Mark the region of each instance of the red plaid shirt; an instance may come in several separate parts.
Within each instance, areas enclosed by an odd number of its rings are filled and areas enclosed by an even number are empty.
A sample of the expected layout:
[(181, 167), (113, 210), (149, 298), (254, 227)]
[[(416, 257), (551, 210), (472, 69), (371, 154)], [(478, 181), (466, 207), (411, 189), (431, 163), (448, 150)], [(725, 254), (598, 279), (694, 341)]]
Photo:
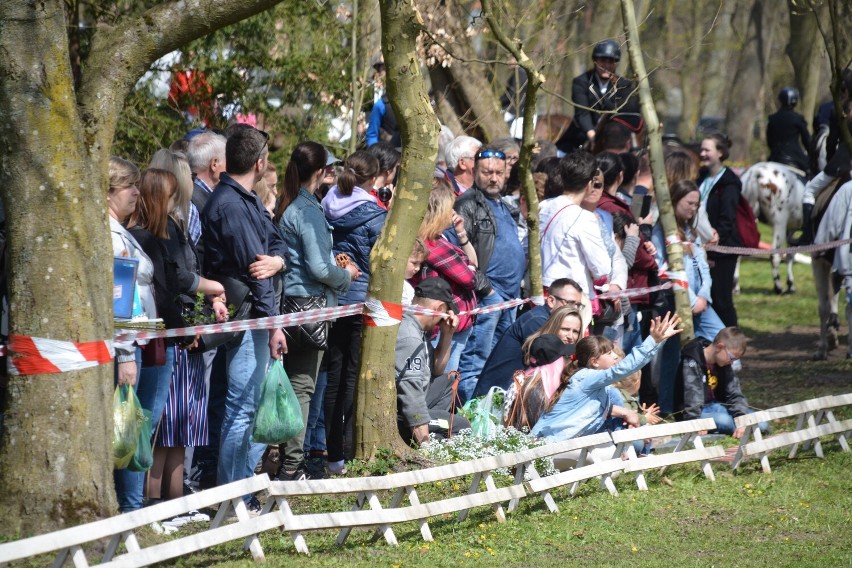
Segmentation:
[[(414, 287), (425, 278), (434, 277), (440, 277), (449, 283), (453, 293), (454, 300), (460, 311), (468, 311), (475, 308), (478, 304), (474, 291), (475, 285), (475, 270), (469, 266), (469, 261), (465, 253), (459, 248), (441, 236), (435, 240), (426, 240), (425, 244), (429, 254), (420, 273), (409, 280)], [(466, 330), (472, 323), (472, 317), (464, 314), (460, 319), (458, 331)]]

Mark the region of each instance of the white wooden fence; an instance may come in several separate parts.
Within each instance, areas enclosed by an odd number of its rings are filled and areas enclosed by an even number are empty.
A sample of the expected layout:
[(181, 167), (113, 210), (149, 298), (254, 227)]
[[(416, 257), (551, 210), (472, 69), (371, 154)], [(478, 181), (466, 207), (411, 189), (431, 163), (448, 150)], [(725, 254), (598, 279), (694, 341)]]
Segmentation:
[[(279, 482), (262, 475), (89, 524), (0, 545), (0, 567), (11, 561), (49, 554), (54, 555), (53, 567), (63, 566), (69, 558), (76, 567), (90, 566), (91, 543), (103, 542), (107, 545), (99, 566), (146, 566), (241, 538), (256, 561), (266, 560), (257, 534), (277, 528), (290, 534), (298, 553), (310, 553), (304, 535), (314, 530), (339, 529), (337, 543), (343, 544), (354, 528), (375, 528), (374, 538), (384, 538), (391, 546), (398, 543), (392, 526), (406, 522), (418, 522), (422, 539), (432, 541), (429, 518), (456, 512), (462, 521), (471, 508), (489, 506), (501, 523), (522, 498), (541, 495), (550, 511), (559, 511), (550, 490), (571, 484), (571, 496), (581, 482), (595, 477), (614, 495), (613, 473), (634, 473), (639, 490), (648, 489), (643, 472), (673, 465), (699, 462), (707, 479), (715, 479), (709, 461), (722, 457), (724, 450), (719, 446), (704, 447), (699, 432), (715, 429), (714, 421), (705, 419), (594, 435), (513, 453), (437, 467), (376, 477)], [(792, 458), (799, 443), (813, 443), (818, 455), (822, 455), (819, 436), (836, 435), (843, 451), (849, 451), (845, 434), (852, 429), (852, 420), (836, 421), (832, 410), (852, 403), (852, 394), (810, 400), (737, 418), (737, 425), (746, 427), (734, 467), (745, 457), (760, 456), (763, 461), (770, 450), (793, 445)], [(218, 511), (207, 530), (142, 548), (135, 533), (139, 528), (195, 510), (218, 506)], [(352, 503), (342, 497), (354, 495), (354, 508), (321, 513), (295, 513), (290, 506), (293, 497), (340, 495), (340, 504)], [(417, 489), (422, 484), (448, 481), (471, 476), (468, 494), (423, 503)], [(673, 453), (638, 457), (630, 444), (635, 440), (660, 438), (677, 435), (681, 437)], [(542, 478), (533, 465), (537, 458), (575, 455), (575, 468)], [(762, 439), (755, 425), (762, 420), (798, 416), (796, 431)], [(252, 518), (242, 497), (261, 492), (269, 494), (261, 514)], [(493, 472), (501, 467), (515, 469), (512, 485), (497, 488)], [(392, 494), (386, 508), (382, 506), (380, 492)], [(768, 472), (768, 459), (763, 468)]]

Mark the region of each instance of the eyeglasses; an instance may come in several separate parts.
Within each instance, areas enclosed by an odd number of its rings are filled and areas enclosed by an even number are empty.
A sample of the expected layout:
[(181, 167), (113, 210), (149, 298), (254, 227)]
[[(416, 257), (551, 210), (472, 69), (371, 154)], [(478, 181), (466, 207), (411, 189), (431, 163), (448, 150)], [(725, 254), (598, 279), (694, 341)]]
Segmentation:
[(256, 161), (260, 159), (262, 155), (264, 150), (268, 145), (269, 135), (267, 132), (257, 129), (255, 130), (261, 134), (262, 134), (265, 140), (264, 144), (263, 144), (258, 153), (254, 161), (256, 162)]
[(728, 356), (729, 362), (733, 363), (739, 359), (738, 357), (733, 357), (727, 347), (728, 346), (724, 346), (723, 348)]
[(506, 157), (506, 160), (508, 164), (512, 165), (516, 164), (519, 160), (519, 156), (515, 155), (510, 155)]
[(552, 297), (561, 302), (566, 306), (570, 306), (575, 307), (579, 310), (583, 310), (585, 307), (584, 303), (568, 300), (566, 299), (551, 293), (548, 296)]
[(494, 158), (504, 160), (506, 160), (506, 156), (504, 152), (497, 150), (480, 150), (474, 157), (475, 161), (478, 161), (482, 159), (489, 159)]
[(592, 184), (593, 189), (594, 189), (598, 190), (603, 188), (604, 185), (603, 182), (599, 181), (593, 181)]

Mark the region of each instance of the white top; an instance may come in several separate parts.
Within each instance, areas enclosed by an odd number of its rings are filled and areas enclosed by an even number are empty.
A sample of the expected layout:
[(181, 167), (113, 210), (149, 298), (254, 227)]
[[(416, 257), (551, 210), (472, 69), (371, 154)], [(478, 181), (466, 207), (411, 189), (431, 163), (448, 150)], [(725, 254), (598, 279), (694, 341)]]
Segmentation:
[(415, 291), (412, 285), (406, 280), (403, 281), (402, 299), (401, 304), (404, 306), (409, 306), (413, 301), (415, 295)]
[(571, 199), (563, 195), (542, 201), (540, 205), (540, 224), (542, 231), (541, 252), (543, 285), (548, 286), (555, 280), (561, 278), (571, 278), (580, 284), (585, 294), (594, 298), (593, 281), (605, 276), (609, 276), (612, 270), (611, 260), (602, 238), (596, 214), (583, 209), (577, 204), (571, 204)]

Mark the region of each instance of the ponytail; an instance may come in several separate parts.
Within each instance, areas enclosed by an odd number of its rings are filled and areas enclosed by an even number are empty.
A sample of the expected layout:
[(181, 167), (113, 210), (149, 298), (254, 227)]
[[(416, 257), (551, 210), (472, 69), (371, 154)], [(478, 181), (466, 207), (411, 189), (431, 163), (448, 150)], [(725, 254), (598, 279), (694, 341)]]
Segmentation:
[(365, 150), (358, 150), (352, 154), (345, 160), (342, 171), (338, 177), (337, 187), (341, 195), (350, 197), (355, 187), (361, 187), (370, 179), (376, 177), (379, 173), (379, 160)]
[(327, 160), (327, 152), (321, 144), (311, 141), (306, 141), (298, 144), (293, 151), (285, 171), (281, 192), (275, 210), (274, 221), (278, 223), (289, 205), (296, 199), (302, 186), (307, 183), (316, 172), (324, 168)]

